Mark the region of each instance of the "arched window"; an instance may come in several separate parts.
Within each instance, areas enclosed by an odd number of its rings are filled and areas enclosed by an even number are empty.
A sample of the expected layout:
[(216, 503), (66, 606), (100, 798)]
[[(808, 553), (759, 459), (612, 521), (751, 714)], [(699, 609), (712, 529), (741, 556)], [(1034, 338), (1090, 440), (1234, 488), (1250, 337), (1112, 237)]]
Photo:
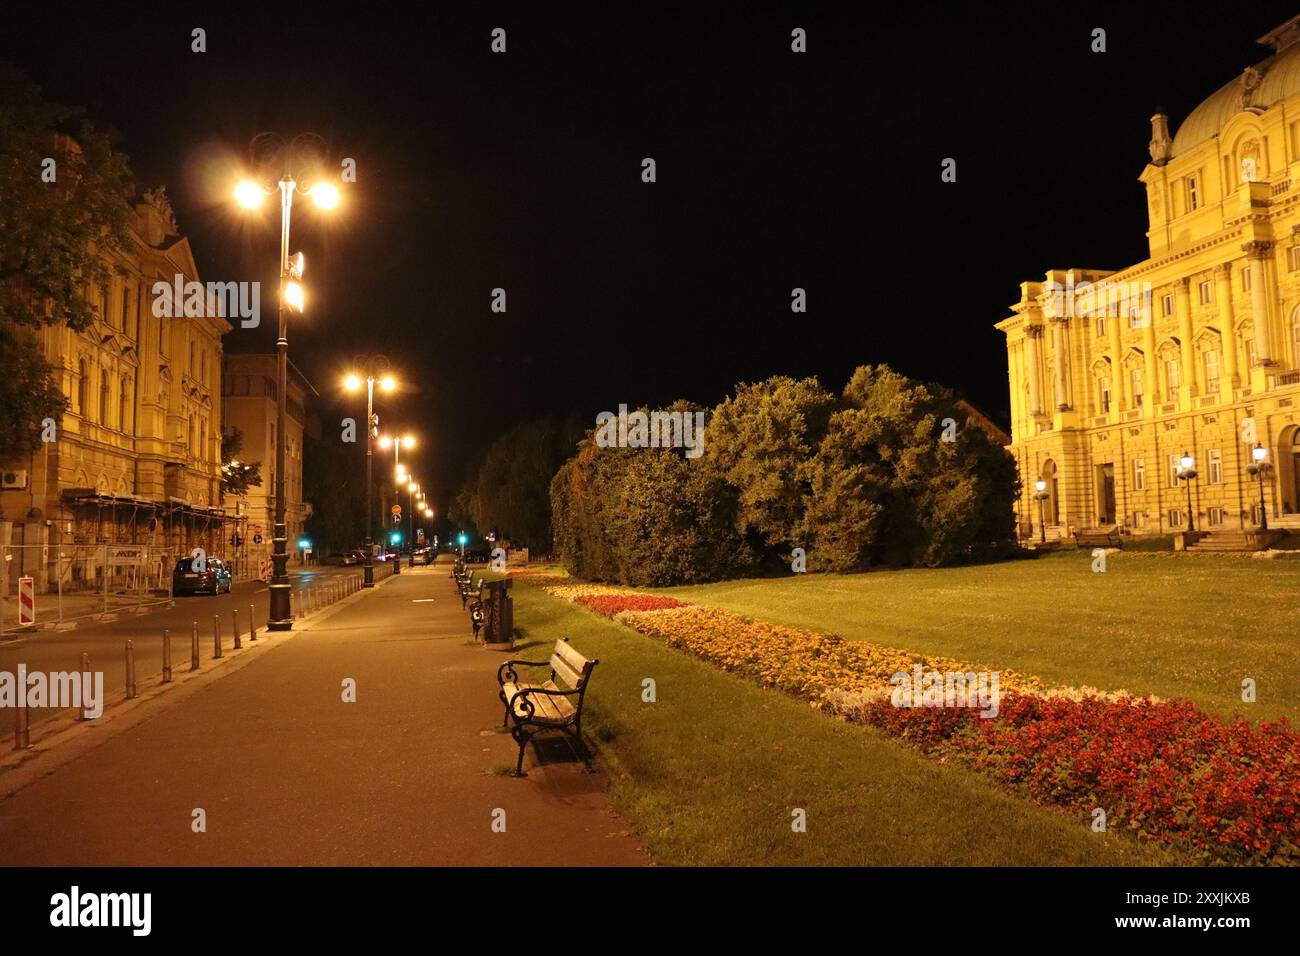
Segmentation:
[(83, 417), (87, 417), (89, 412), (88, 403), (88, 375), (87, 364), (84, 358), (78, 360), (77, 401), (77, 412)]
[(123, 374), (120, 384), (118, 425), (119, 429), (124, 432), (130, 432), (130, 383), (128, 377)]
[(108, 370), (101, 370), (101, 379), (99, 419), (101, 424), (106, 426), (110, 424), (109, 419), (110, 397), (110, 380)]

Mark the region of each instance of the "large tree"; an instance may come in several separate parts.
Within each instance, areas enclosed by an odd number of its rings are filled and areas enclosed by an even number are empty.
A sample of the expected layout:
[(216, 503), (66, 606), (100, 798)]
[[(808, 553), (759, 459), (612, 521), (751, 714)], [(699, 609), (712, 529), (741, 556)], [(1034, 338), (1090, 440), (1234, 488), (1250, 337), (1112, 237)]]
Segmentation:
[(112, 273), (104, 254), (124, 247), (129, 243), (130, 201), (135, 192), (126, 156), (114, 150), (111, 136), (99, 131), (77, 111), (43, 100), (39, 88), (8, 62), (0, 60), (0, 320), (30, 326), (59, 322), (81, 330), (94, 320), (91, 289), (107, 286)]
[(0, 379), (0, 461), (16, 460), (38, 447), (45, 418), (59, 422), (68, 404), (52, 380), (53, 368), (41, 357), (38, 338), (25, 330), (61, 323), (80, 330), (93, 322), (92, 289), (107, 285), (112, 273), (104, 254), (129, 242), (130, 197), (134, 194), (126, 158), (113, 150), (111, 137), (99, 132), (74, 110), (44, 101), (38, 88), (12, 65), (0, 60)]

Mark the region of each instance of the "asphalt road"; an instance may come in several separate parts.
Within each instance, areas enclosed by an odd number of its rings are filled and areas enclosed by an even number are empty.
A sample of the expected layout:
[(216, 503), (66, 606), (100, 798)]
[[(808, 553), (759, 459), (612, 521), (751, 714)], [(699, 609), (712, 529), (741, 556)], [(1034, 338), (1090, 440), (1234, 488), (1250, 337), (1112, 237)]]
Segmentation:
[[(231, 613), (237, 609), (241, 634), (248, 634), (250, 603), (261, 631), (269, 613), (269, 589), (262, 581), (236, 582), (230, 595), (177, 596), (172, 607), (161, 606), (144, 614), (122, 613), (118, 619), (110, 622), (82, 621), (77, 628), (66, 631), (37, 631), (0, 641), (0, 670), (15, 673), (18, 663), (26, 664), (28, 672), (67, 672), (79, 670), (82, 652), (89, 652), (92, 671), (103, 671), (106, 701), (120, 700), (126, 691), (125, 642), (132, 639), (138, 681), (161, 674), (163, 655), (162, 630), (171, 630), (173, 668), (189, 668), (192, 626), (198, 622), (201, 661), (206, 662), (212, 656), (214, 617), (220, 620), (225, 647), (232, 646), (234, 622)], [(290, 579), (295, 592), (363, 573), (359, 567), (320, 566), (291, 572)], [(43, 708), (30, 710), (31, 727), (60, 714), (60, 709)], [(6, 739), (12, 730), (7, 720), (0, 728), (0, 739)], [(388, 575), (388, 568), (376, 568), (376, 580)], [(9, 718), (12, 711), (0, 711)]]
[[(0, 845), (7, 865), (643, 865), (650, 862), (625, 823), (608, 806), (603, 779), (563, 752), (530, 753), (524, 779), (498, 772), (515, 761), (516, 743), (500, 730), (502, 710), (494, 674), (507, 655), (471, 643), (469, 625), (445, 566), (409, 570), (321, 615), (185, 697), (148, 701), (148, 719), (108, 734), (102, 743), (0, 802)], [(355, 702), (343, 700), (343, 681), (355, 681)], [(203, 810), (206, 830), (194, 831), (194, 810)]]

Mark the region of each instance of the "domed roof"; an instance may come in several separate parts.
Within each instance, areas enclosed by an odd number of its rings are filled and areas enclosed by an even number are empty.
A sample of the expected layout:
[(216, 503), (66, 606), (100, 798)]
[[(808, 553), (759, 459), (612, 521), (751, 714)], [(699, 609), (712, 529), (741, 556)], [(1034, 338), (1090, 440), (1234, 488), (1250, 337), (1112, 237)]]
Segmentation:
[(1277, 52), (1245, 70), (1198, 105), (1181, 124), (1173, 140), (1171, 154), (1176, 157), (1218, 135), (1230, 119), (1247, 108), (1267, 109), (1293, 95), (1300, 94), (1300, 43), (1295, 42), (1295, 19), (1259, 41), (1276, 43), (1280, 46)]

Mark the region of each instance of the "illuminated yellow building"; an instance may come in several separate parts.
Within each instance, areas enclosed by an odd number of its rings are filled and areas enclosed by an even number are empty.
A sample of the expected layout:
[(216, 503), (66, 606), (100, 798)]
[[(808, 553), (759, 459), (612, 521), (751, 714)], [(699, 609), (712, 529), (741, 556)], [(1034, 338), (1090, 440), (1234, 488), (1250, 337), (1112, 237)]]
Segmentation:
[[(1018, 510), (1022, 536), (1040, 537), (1040, 504), (1048, 539), (1098, 527), (1137, 534), (1166, 534), (1187, 529), (1187, 484), (1191, 485), (1195, 528), (1228, 539), (1258, 528), (1262, 490), (1270, 528), (1300, 527), (1300, 16), (1259, 39), (1275, 51), (1197, 105), (1171, 139), (1166, 115), (1152, 116), (1151, 160), (1139, 177), (1147, 190), (1149, 258), (1121, 270), (1051, 269), (1042, 281), (1022, 282), (1020, 300), (996, 327), (1006, 334), (1014, 454), (1024, 486)], [(1253, 455), (1267, 454), (1262, 484), (1247, 471)], [(1190, 483), (1178, 476), (1185, 453), (1195, 459)], [(1034, 498), (1041, 479), (1043, 499)]]

